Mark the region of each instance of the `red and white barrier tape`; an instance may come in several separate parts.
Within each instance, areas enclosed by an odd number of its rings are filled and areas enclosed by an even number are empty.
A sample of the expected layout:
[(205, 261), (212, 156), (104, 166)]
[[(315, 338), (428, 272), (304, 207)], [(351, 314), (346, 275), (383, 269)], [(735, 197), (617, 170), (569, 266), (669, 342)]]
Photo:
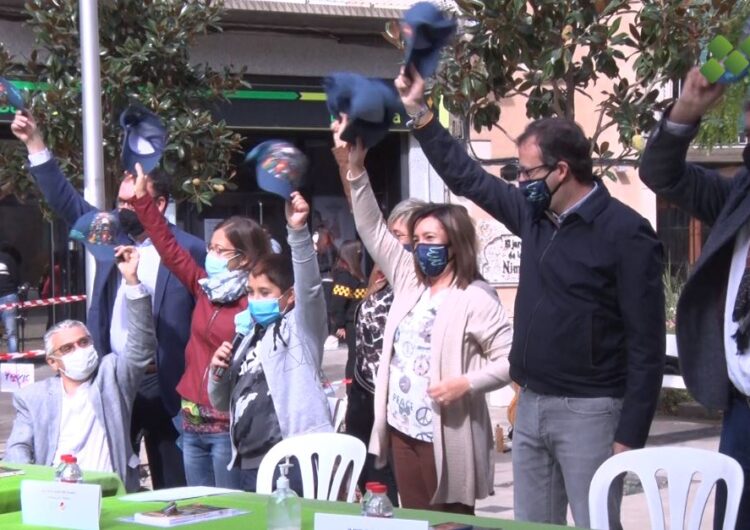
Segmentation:
[(37, 358), (45, 356), (45, 350), (31, 350), (24, 352), (4, 353), (0, 353), (0, 361), (12, 361), (22, 359), (30, 359)]
[(44, 299), (32, 300), (21, 303), (0, 304), (0, 310), (5, 310), (15, 308), (41, 307), (53, 305), (72, 303), (86, 300), (86, 295), (73, 295), (69, 296), (64, 296)]
[(353, 382), (351, 378), (345, 378), (347, 379), (343, 379), (335, 381), (324, 381), (323, 384), (324, 387), (332, 387), (337, 388), (341, 385), (349, 385)]

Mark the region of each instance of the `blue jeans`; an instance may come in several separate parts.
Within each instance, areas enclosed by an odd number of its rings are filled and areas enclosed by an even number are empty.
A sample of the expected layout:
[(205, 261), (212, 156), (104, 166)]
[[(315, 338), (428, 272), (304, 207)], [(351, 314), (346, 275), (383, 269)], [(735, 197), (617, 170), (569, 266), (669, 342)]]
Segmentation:
[(185, 474), (188, 486), (210, 486), (240, 489), (240, 478), (239, 469), (227, 470), (231, 457), (231, 446), (229, 433), (196, 433), (184, 431), (182, 435), (182, 445)]
[[(622, 399), (609, 397), (579, 398), (539, 395), (528, 389), (522, 389), (518, 402), (517, 417), (513, 433), (512, 457), (514, 481), (514, 510), (516, 520), (565, 525), (568, 503), (571, 509), (576, 527), (589, 528), (588, 494), (590, 482), (599, 465), (612, 455), (615, 431), (619, 422)], [(620, 528), (619, 516), (623, 479), (617, 478), (610, 489), (609, 506), (610, 529)]]
[[(8, 352), (18, 352), (17, 333), (17, 308), (0, 310), (0, 316), (2, 316), (3, 323), (7, 337), (8, 348)], [(19, 300), (17, 294), (11, 294), (0, 297), (0, 305), (11, 303), (17, 303)]]
[[(735, 459), (741, 466), (744, 472), (744, 487), (741, 498), (735, 529), (750, 529), (750, 406), (745, 398), (733, 395), (728, 409), (724, 413), (719, 449), (719, 452)], [(717, 482), (714, 521), (714, 529), (722, 529), (726, 500), (726, 486), (723, 481)]]

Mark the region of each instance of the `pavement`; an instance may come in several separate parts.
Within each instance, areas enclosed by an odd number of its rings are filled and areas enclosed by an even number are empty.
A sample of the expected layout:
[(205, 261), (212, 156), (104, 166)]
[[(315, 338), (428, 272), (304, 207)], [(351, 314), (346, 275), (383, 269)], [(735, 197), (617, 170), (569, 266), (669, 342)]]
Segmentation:
[[(716, 451), (719, 443), (720, 423), (717, 419), (690, 419), (667, 416), (657, 416), (652, 425), (647, 446), (662, 446), (666, 445), (692, 447)], [(513, 494), (512, 451), (496, 453), (494, 494), (485, 499), (477, 501), (476, 508), (477, 515), (513, 520)], [(621, 513), (622, 524), (625, 529), (640, 529), (650, 527), (648, 508), (637, 478), (627, 475)], [(11, 430), (14, 414), (11, 400), (12, 394), (0, 392), (0, 454), (4, 454), (6, 440)], [(326, 351), (324, 355), (323, 368), (330, 380), (342, 379), (347, 354), (344, 348)], [(26, 349), (41, 348), (46, 314), (30, 316), (27, 326), (27, 336)], [(490, 414), (494, 425), (499, 425), (506, 434), (509, 426), (506, 407), (491, 407)], [(44, 362), (36, 361), (34, 378), (38, 381), (53, 375)], [(701, 528), (710, 528), (713, 515), (713, 493), (704, 512)], [(660, 484), (663, 502), (667, 506), (666, 480), (657, 474), (657, 480)], [(698, 481), (695, 477), (690, 490), (692, 495), (697, 488)], [(573, 524), (569, 513), (568, 524)], [(0, 350), (4, 350), (5, 344), (0, 344)], [(339, 392), (343, 394), (344, 389), (340, 387)], [(141, 458), (145, 462), (144, 451)], [(668, 515), (668, 506), (664, 509)]]

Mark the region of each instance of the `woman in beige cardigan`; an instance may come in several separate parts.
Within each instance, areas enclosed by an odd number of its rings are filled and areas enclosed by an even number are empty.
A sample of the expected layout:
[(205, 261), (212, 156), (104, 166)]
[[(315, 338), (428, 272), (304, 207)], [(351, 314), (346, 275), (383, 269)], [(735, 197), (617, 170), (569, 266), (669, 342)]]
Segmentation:
[(393, 287), (395, 296), (385, 328), (382, 356), (375, 387), (375, 419), (369, 450), (376, 455), (376, 465), (384, 466), (391, 455), (403, 507), (473, 514), (475, 500), (486, 497), (492, 489), (494, 466), (491, 424), (484, 394), (509, 382), (508, 354), (511, 343), (511, 327), (494, 289), (481, 279), (476, 262), (477, 254), (475, 229), (464, 207), (447, 204), (430, 204), (413, 213), (408, 228), (414, 244), (414, 254), (407, 251), (387, 229), (364, 168), (365, 148), (351, 145), (349, 158), (352, 207), (358, 232), (367, 249)]

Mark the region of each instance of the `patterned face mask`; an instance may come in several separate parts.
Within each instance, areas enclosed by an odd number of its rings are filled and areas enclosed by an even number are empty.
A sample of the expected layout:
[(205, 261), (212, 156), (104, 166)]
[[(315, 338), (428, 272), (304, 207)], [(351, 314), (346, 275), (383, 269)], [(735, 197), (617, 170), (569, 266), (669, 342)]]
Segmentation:
[(449, 262), (448, 250), (449, 244), (431, 244), (421, 243), (416, 245), (415, 249), (415, 253), (421, 270), (427, 277), (432, 278), (439, 276), (443, 273)]

